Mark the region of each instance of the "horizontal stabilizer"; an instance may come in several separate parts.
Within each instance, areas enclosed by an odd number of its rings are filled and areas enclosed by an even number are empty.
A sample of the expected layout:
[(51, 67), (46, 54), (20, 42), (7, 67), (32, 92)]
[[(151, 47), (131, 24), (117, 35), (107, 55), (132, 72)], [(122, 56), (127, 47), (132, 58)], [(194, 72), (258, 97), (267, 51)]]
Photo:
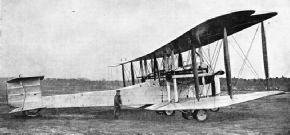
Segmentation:
[(205, 109), (209, 109), (223, 107), (231, 105), (249, 101), (268, 96), (280, 94), (284, 94), (284, 92), (282, 91), (267, 91), (265, 92), (257, 92), (244, 94), (240, 94), (234, 95), (232, 99), (228, 96), (220, 96), (204, 98), (200, 98), (200, 101), (196, 101), (198, 100), (194, 98), (181, 99), (180, 102), (176, 103), (171, 103), (165, 102), (153, 105), (149, 107), (148, 107), (144, 109), (153, 110), (186, 110)]

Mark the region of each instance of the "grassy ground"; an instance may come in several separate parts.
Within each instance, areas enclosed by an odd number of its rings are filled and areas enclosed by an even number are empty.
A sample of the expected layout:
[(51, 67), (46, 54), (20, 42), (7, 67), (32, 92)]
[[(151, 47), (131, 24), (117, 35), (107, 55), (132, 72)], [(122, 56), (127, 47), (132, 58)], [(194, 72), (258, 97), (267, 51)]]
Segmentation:
[[(3, 80), (0, 84), (0, 134), (7, 133), (15, 134), (32, 133), (75, 134), (276, 134), (274, 133), (290, 134), (290, 94), (278, 95), (264, 98), (240, 104), (225, 108), (222, 108), (218, 113), (209, 112), (209, 119), (203, 123), (198, 122), (195, 120), (186, 120), (182, 118), (180, 112), (176, 112), (174, 116), (159, 115), (152, 111), (140, 109), (123, 108), (121, 116), (119, 120), (114, 120), (112, 107), (78, 108), (56, 109), (43, 109), (40, 116), (33, 118), (29, 118), (22, 115), (22, 113), (8, 114), (8, 112), (12, 109), (6, 105), (5, 85)], [(74, 93), (63, 88), (71, 89), (75, 88), (83, 90), (78, 90), (75, 92), (84, 91), (88, 91), (88, 89), (93, 88), (97, 89), (97, 82), (87, 82), (85, 87), (81, 85), (78, 81), (69, 83), (65, 82), (57, 83), (46, 81), (43, 88), (43, 92), (47, 94)]]

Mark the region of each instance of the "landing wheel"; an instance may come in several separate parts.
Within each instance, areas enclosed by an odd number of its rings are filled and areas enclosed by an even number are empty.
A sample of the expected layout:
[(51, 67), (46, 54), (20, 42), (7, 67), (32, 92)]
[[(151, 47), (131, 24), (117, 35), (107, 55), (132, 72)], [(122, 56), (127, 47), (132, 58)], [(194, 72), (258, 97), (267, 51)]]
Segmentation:
[(172, 116), (176, 113), (175, 112), (174, 110), (166, 110), (165, 109), (164, 114), (168, 116)]
[(208, 115), (207, 110), (195, 110), (194, 113), (194, 115), (197, 121), (202, 122), (206, 121), (208, 119)]
[(210, 111), (214, 112), (218, 112), (220, 108), (214, 108), (210, 109)]
[(34, 110), (29, 110), (23, 111), (23, 115), (24, 114), (29, 117), (36, 117), (39, 113), (41, 109), (32, 109)]
[(187, 120), (191, 120), (194, 119), (194, 113), (193, 112), (195, 111), (191, 110), (185, 110), (187, 111), (182, 111), (182, 117)]
[(158, 115), (159, 113), (159, 115), (164, 113), (164, 111), (155, 111)]

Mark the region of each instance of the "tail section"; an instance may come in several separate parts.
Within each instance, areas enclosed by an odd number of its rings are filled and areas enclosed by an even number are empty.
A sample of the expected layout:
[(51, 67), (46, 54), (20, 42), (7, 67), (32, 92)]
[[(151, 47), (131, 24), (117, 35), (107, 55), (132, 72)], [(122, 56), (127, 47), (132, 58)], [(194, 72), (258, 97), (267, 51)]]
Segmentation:
[[(42, 108), (42, 98), (40, 80), (41, 80), (45, 77), (43, 76), (38, 76), (34, 77), (23, 77), (17, 78), (7, 81), (7, 93), (8, 105), (12, 107), (16, 107), (17, 108), (16, 110), (20, 111), (38, 108)], [(12, 113), (14, 111), (13, 109)]]

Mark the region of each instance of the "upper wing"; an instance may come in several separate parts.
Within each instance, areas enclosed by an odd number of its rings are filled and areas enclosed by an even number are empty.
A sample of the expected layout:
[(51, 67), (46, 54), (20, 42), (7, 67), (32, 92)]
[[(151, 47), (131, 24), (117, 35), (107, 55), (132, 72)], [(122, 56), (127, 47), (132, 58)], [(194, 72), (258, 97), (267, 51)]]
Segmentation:
[(174, 54), (181, 53), (186, 51), (191, 50), (193, 44), (198, 48), (209, 44), (215, 41), (219, 40), (223, 38), (223, 29), (227, 27), (227, 32), (228, 36), (254, 25), (270, 18), (278, 14), (276, 12), (266, 13), (267, 14), (252, 15), (256, 12), (253, 10), (246, 10), (244, 11), (240, 11), (216, 17), (208, 20), (200, 24), (186, 32), (177, 38), (173, 40), (167, 44), (152, 52), (143, 56), (127, 61), (119, 63), (117, 64), (119, 65), (141, 60), (146, 60), (150, 59), (154, 57), (159, 58), (171, 54), (171, 51), (174, 51)]
[(285, 93), (282, 91), (269, 91), (265, 92), (258, 92), (243, 94), (238, 94), (234, 96), (233, 95), (233, 99), (227, 96), (219, 96), (204, 98), (200, 98), (200, 102), (199, 100), (198, 102), (196, 98), (189, 98), (184, 100), (177, 103), (164, 102), (156, 104), (146, 108), (146, 109), (151, 110), (185, 110), (194, 109), (192, 110), (199, 109), (209, 109), (223, 107), (248, 101), (253, 100), (264, 97), (274, 95), (281, 94)]

